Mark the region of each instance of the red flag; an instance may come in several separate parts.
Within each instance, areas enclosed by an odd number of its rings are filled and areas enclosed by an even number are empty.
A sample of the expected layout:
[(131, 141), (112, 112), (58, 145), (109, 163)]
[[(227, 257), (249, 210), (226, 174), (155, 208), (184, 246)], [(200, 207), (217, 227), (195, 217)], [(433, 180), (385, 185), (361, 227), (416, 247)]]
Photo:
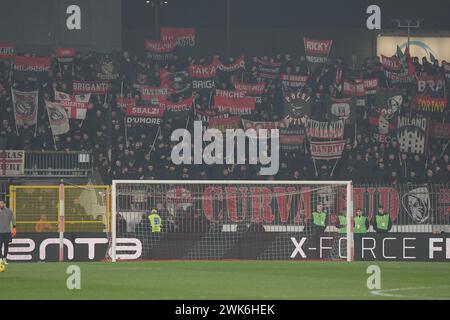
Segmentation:
[(410, 56), (409, 49), (408, 47), (405, 48), (405, 52), (404, 54), (406, 58), (408, 70), (408, 76), (414, 76), (416, 73), (415, 67)]

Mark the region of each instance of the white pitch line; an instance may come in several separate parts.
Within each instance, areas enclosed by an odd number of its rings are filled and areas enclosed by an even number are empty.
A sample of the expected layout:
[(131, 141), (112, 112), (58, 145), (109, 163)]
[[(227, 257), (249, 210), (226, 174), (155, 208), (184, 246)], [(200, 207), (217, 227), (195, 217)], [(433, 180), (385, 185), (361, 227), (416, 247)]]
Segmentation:
[[(373, 295), (388, 297), (406, 298), (415, 297), (425, 297), (422, 295), (409, 295), (390, 293), (391, 292), (407, 291), (416, 290), (434, 289), (443, 288), (449, 288), (450, 286), (431, 286), (427, 287), (418, 287), (398, 288), (390, 289), (378, 290), (374, 290), (370, 292)], [(431, 299), (441, 299), (439, 298), (435, 298), (431, 297)]]

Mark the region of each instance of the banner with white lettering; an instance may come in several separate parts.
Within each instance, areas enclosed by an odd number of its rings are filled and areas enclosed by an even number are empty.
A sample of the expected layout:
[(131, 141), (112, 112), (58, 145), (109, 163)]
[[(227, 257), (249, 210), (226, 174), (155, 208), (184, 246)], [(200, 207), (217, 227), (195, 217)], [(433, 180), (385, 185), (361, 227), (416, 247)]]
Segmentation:
[(147, 58), (151, 60), (160, 61), (166, 61), (174, 59), (174, 53), (176, 46), (176, 40), (145, 40), (144, 45), (145, 49), (147, 53)]
[(299, 75), (285, 74), (281, 74), (280, 77), (282, 84), (286, 87), (293, 89), (298, 89), (304, 87), (307, 83), (309, 76), (307, 75)]
[(159, 98), (165, 98), (171, 95), (171, 90), (167, 87), (159, 86), (161, 87), (153, 87), (145, 85), (141, 85), (139, 90), (140, 92), (140, 96), (141, 100), (145, 101), (149, 101), (152, 105), (158, 105), (159, 101)]
[(11, 43), (0, 43), (0, 59), (11, 59), (15, 57), (15, 45)]
[(51, 65), (51, 61), (50, 57), (35, 57), (15, 56), (14, 61), (14, 68), (15, 76), (22, 79), (34, 79), (41, 78), (47, 75), (50, 70)]
[(73, 94), (85, 94), (89, 93), (94, 94), (104, 94), (108, 92), (110, 84), (106, 81), (87, 81), (73, 80)]
[(215, 96), (218, 96), (228, 98), (243, 98), (246, 96), (246, 92), (242, 91), (232, 90), (228, 90), (216, 89), (215, 92)]
[(196, 43), (196, 28), (187, 28), (165, 27), (160, 28), (160, 36), (163, 41), (175, 41), (177, 47), (194, 47)]
[(73, 48), (66, 48), (59, 47), (55, 48), (55, 54), (59, 63), (68, 64), (72, 63), (76, 54), (76, 50)]
[(232, 116), (227, 118), (219, 117), (210, 117), (208, 121), (208, 129), (210, 128), (214, 128), (219, 130), (223, 133), (225, 133), (227, 129), (238, 129), (240, 126), (241, 121), (241, 117), (239, 116)]
[(306, 59), (309, 63), (316, 64), (326, 63), (332, 46), (333, 40), (320, 40), (307, 38), (303, 38), (305, 52), (306, 56)]
[(426, 154), (428, 147), (428, 137), (429, 133), (428, 122), (427, 118), (418, 116), (419, 117), (414, 117), (398, 116), (397, 135), (397, 139), (399, 146), (400, 151), (411, 154)]
[(24, 174), (25, 154), (25, 150), (0, 150), (0, 175), (4, 177), (19, 176)]
[(433, 113), (442, 114), (446, 109), (448, 104), (446, 95), (445, 86), (445, 78), (442, 76), (422, 76), (417, 76), (417, 93), (414, 101), (412, 105), (418, 111), (424, 113)]
[(176, 102), (169, 101), (165, 98), (162, 97), (158, 98), (159, 107), (165, 109), (165, 117), (170, 118), (183, 119), (188, 117), (192, 112), (192, 108), (194, 103), (195, 97), (193, 96), (182, 101)]
[(284, 112), (285, 116), (291, 118), (293, 122), (300, 123), (304, 123), (306, 118), (310, 117), (312, 103), (313, 101), (311, 96), (308, 92), (299, 90), (295, 90), (285, 89), (284, 92)]
[(344, 122), (341, 120), (338, 121), (324, 122), (308, 119), (306, 123), (306, 133), (308, 138), (323, 139), (331, 140), (342, 139), (344, 134)]
[(125, 115), (126, 117), (126, 121), (127, 125), (136, 126), (144, 125), (145, 126), (160, 126), (162, 122), (163, 116), (164, 118), (165, 109), (160, 107), (153, 107), (138, 106), (134, 107), (127, 107)]
[(227, 98), (219, 96), (214, 96), (214, 109), (222, 113), (228, 113), (232, 115), (248, 115), (252, 113), (255, 108), (255, 99), (250, 97), (240, 98)]
[(245, 83), (237, 81), (233, 81), (233, 85), (236, 91), (244, 92), (246, 96), (247, 95), (264, 95), (265, 83), (262, 82), (258, 83)]
[(217, 70), (221, 72), (228, 73), (236, 73), (244, 71), (246, 66), (245, 61), (245, 55), (243, 55), (228, 64), (223, 64), (218, 56), (214, 56), (213, 60), (213, 64), (217, 65)]
[(258, 76), (264, 79), (277, 79), (280, 77), (281, 63), (276, 62), (272, 62), (259, 59), (258, 58), (257, 65)]
[(192, 85), (192, 89), (198, 91), (209, 91), (215, 89), (215, 83), (216, 71), (217, 67), (213, 62), (212, 64), (204, 66), (205, 65), (190, 64), (188, 70)]
[(344, 149), (345, 143), (344, 139), (339, 141), (322, 142), (314, 141), (310, 141), (311, 155), (312, 159), (317, 160), (327, 160), (340, 159)]

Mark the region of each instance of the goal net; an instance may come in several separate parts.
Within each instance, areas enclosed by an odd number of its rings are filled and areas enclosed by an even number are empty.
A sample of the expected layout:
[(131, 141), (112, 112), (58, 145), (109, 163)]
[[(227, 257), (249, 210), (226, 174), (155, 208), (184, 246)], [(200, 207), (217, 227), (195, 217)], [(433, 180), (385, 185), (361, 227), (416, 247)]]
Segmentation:
[(205, 260), (224, 259), (333, 259), (352, 260), (352, 226), (345, 221), (352, 221), (352, 183), (348, 181), (158, 181), (137, 181), (115, 180), (112, 185), (112, 230), (109, 254), (112, 261), (138, 259), (148, 260), (189, 259)]

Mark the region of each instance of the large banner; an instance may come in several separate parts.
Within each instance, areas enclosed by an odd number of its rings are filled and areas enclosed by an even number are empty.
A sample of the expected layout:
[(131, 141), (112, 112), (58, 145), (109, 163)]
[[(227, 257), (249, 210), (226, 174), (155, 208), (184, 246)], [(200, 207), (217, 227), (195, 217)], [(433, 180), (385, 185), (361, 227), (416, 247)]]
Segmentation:
[(308, 138), (334, 140), (338, 139), (342, 139), (344, 134), (344, 123), (345, 122), (341, 121), (322, 122), (318, 121), (309, 119), (306, 123), (306, 133)]
[(332, 97), (330, 97), (327, 99), (329, 115), (332, 120), (342, 120), (346, 124), (355, 122), (356, 113), (355, 108), (355, 102), (353, 97), (343, 98), (340, 99)]
[(430, 124), (430, 137), (434, 138), (443, 139), (450, 139), (450, 123), (441, 123), (433, 121)]
[(72, 119), (78, 119), (82, 120), (85, 119), (87, 110), (89, 105), (90, 95), (89, 93), (84, 95), (70, 95), (66, 93), (55, 90), (55, 102), (57, 102), (65, 108), (69, 118)]
[(28, 92), (20, 91), (15, 89), (11, 89), (12, 95), (12, 101), (13, 103), (16, 126), (22, 126), (26, 125), (31, 126), (37, 124), (38, 104), (38, 90)]
[(369, 127), (373, 140), (380, 143), (386, 143), (396, 141), (397, 117), (400, 111), (403, 102), (403, 98), (401, 90), (397, 89), (379, 88), (376, 98), (373, 110), (369, 115)]
[(237, 58), (234, 62), (227, 64), (225, 64), (221, 62), (218, 56), (214, 56), (213, 64), (215, 64), (216, 65), (218, 70), (222, 72), (227, 73), (241, 72), (245, 70), (245, 65), (246, 67), (245, 61), (245, 57), (243, 54), (241, 57)]
[(15, 57), (15, 45), (11, 43), (0, 43), (0, 59), (11, 59)]
[(191, 90), (192, 86), (191, 85), (189, 74), (187, 71), (171, 72), (161, 68), (159, 72), (160, 78), (160, 86), (166, 87), (170, 89), (174, 93), (183, 93), (187, 91)]
[(96, 94), (104, 94), (108, 92), (110, 86), (108, 82), (104, 81), (87, 81), (73, 80), (73, 84), (72, 88), (73, 90), (73, 94), (89, 94), (87, 93)]
[(234, 98), (232, 99), (239, 98), (244, 98), (246, 97), (246, 93), (244, 91), (228, 90), (216, 89), (215, 92), (215, 96), (218, 96), (228, 98)]
[(25, 154), (25, 150), (0, 150), (0, 175), (6, 177), (15, 176), (19, 176), (24, 174)]
[(54, 136), (61, 135), (66, 133), (70, 131), (69, 120), (66, 111), (61, 104), (48, 101), (44, 101), (47, 109), (48, 117), (51, 129)]
[(396, 56), (392, 57), (388, 57), (383, 55), (381, 57), (381, 62), (383, 66), (385, 73), (386, 78), (390, 81), (391, 84), (404, 84), (413, 82), (415, 79), (414, 75), (410, 74), (409, 73), (407, 68), (403, 68), (399, 60)]
[(287, 119), (285, 119), (277, 121), (253, 121), (245, 119), (242, 119), (242, 125), (244, 129), (245, 130), (250, 129), (254, 129), (257, 131), (261, 129), (267, 129), (265, 130), (287, 128), (291, 122)]
[(126, 125), (137, 126), (143, 125), (148, 126), (160, 126), (162, 122), (163, 116), (164, 118), (165, 109), (160, 107), (154, 107), (137, 106), (133, 107), (127, 107), (125, 115), (126, 117)]
[(144, 45), (145, 49), (147, 52), (147, 58), (157, 61), (166, 61), (170, 60), (174, 58), (174, 53), (176, 46), (176, 40), (145, 40)]
[(215, 82), (216, 72), (217, 66), (213, 63), (205, 66), (193, 64), (189, 65), (189, 69), (188, 69), (192, 84), (192, 89), (200, 91), (209, 90), (213, 90), (215, 87)]
[(159, 107), (164, 109), (166, 117), (179, 119), (186, 118), (192, 113), (193, 104), (194, 104), (195, 97), (192, 96), (182, 101), (176, 102), (169, 101), (164, 98), (160, 97), (158, 100), (159, 103)]
[(280, 77), (282, 84), (286, 87), (293, 89), (298, 89), (304, 87), (307, 83), (309, 76), (307, 75), (299, 75), (285, 74), (281, 74)]
[(447, 101), (445, 87), (445, 78), (442, 76), (419, 76), (417, 79), (417, 93), (413, 105), (417, 111), (424, 113), (435, 113), (442, 114), (447, 107)]
[(239, 116), (232, 116), (227, 118), (219, 117), (210, 117), (208, 123), (208, 129), (210, 128), (214, 128), (219, 130), (223, 133), (225, 133), (227, 129), (237, 129), (240, 127), (241, 117)]
[(42, 76), (47, 74), (50, 70), (51, 65), (51, 61), (50, 57), (35, 57), (15, 56), (14, 61), (14, 69), (16, 77), (30, 78), (34, 78)]
[(96, 74), (96, 78), (99, 80), (105, 80), (109, 81), (117, 79), (120, 77), (120, 65), (116, 55), (104, 54), (99, 54), (96, 58), (95, 64)]
[(248, 115), (252, 113), (255, 108), (255, 99), (250, 97), (242, 98), (227, 98), (219, 96), (214, 96), (214, 109), (222, 113), (228, 113), (234, 115)]
[(389, 57), (382, 55), (381, 58), (381, 62), (385, 71), (389, 71), (400, 72), (401, 68), (400, 62), (397, 57)]
[(428, 147), (428, 138), (429, 132), (428, 123), (428, 119), (420, 116), (412, 118), (404, 116), (398, 116), (397, 134), (397, 138), (399, 146), (400, 151), (403, 152), (413, 154), (426, 154)]
[(280, 148), (282, 152), (289, 151), (299, 151), (301, 147), (305, 141), (306, 132), (304, 124), (298, 123), (289, 118), (285, 118), (284, 121), (288, 123), (288, 127), (280, 127)]
[(450, 64), (448, 63), (442, 63), (442, 65), (444, 69), (445, 78), (446, 80), (450, 80)]
[(303, 123), (305, 118), (309, 117), (311, 113), (311, 108), (313, 100), (310, 94), (306, 92), (298, 91), (300, 90), (292, 91), (288, 89), (284, 91), (284, 114), (295, 122), (298, 123)]
[(265, 87), (265, 83), (261, 82), (262, 83), (245, 83), (237, 81), (233, 81), (233, 85), (236, 91), (244, 92), (246, 96), (247, 95), (263, 95), (264, 93)]
[(68, 48), (58, 47), (56, 48), (55, 49), (55, 54), (59, 63), (72, 63), (76, 54), (76, 50), (73, 48)]
[(315, 160), (327, 160), (340, 159), (342, 155), (345, 145), (345, 141), (342, 140), (340, 141), (321, 142), (315, 141), (310, 141), (311, 153), (311, 158)]
[(264, 79), (278, 79), (280, 76), (281, 67), (281, 63), (265, 61), (265, 60), (258, 59), (257, 66), (258, 76)]
[(141, 85), (139, 90), (140, 92), (140, 96), (141, 100), (145, 101), (149, 101), (151, 104), (156, 106), (159, 102), (159, 98), (168, 97), (173, 92), (167, 87), (153, 87), (145, 85)]
[(316, 64), (326, 63), (330, 52), (333, 40), (318, 40), (306, 38), (303, 38), (304, 46), (306, 57), (306, 59), (309, 63)]
[(135, 107), (136, 105), (136, 99), (126, 97), (118, 95), (116, 97), (116, 103), (117, 107), (123, 110), (124, 110), (129, 107)]
[(196, 32), (195, 28), (185, 28), (165, 27), (160, 28), (160, 36), (163, 41), (175, 41), (177, 47), (194, 47), (196, 43)]

